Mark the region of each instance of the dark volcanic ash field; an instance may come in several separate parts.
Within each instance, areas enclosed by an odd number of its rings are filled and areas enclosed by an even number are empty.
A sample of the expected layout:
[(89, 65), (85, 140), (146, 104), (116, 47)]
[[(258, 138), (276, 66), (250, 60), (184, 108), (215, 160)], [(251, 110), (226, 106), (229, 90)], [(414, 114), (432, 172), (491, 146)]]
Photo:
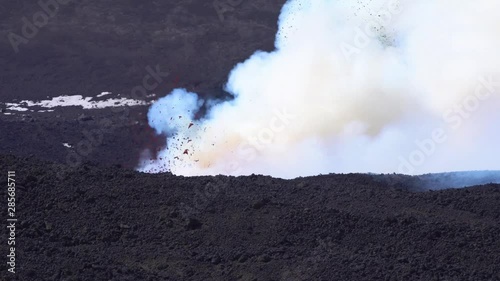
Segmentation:
[[(3, 1), (0, 5), (0, 146), (1, 220), (7, 220), (7, 171), (16, 171), (16, 274), (8, 272), (9, 230), (4, 227), (0, 249), (0, 280), (111, 280), (115, 281), (162, 280), (440, 280), (500, 280), (500, 187), (499, 172), (463, 173), (434, 174), (419, 176), (360, 174), (331, 174), (285, 180), (262, 175), (182, 177), (169, 173), (147, 174), (134, 171), (144, 148), (157, 152), (166, 146), (164, 137), (158, 137), (148, 125), (146, 104), (178, 87), (197, 92), (202, 97), (224, 98), (222, 86), (234, 65), (246, 59), (256, 50), (272, 50), (277, 27), (276, 20), (285, 1), (243, 0), (225, 13), (222, 21), (212, 2), (203, 0), (134, 2), (87, 0), (60, 5), (55, 16), (15, 53), (8, 39), (9, 32), (21, 33), (24, 17), (30, 18), (42, 8), (33, 1)], [(48, 113), (38, 104), (25, 111), (13, 110), (12, 103), (47, 100), (64, 95), (79, 95), (97, 102), (129, 95), (132, 89), (143, 84), (149, 68), (158, 66), (165, 74), (148, 96), (142, 99), (143, 105), (129, 107), (124, 111), (108, 108), (57, 107)], [(72, 157), (82, 141), (90, 142), (87, 153), (74, 162)]]

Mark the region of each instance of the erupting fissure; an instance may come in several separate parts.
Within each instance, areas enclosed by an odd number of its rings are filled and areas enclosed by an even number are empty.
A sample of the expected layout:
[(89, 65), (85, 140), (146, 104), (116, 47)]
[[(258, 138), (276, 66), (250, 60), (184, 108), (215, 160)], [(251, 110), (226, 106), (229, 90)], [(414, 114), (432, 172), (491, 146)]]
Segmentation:
[[(500, 169), (499, 162), (491, 156), (499, 154), (500, 135), (494, 125), (500, 116), (497, 76), (500, 72), (500, 16), (500, 2), (495, 0), (462, 1), (448, 0), (372, 0), (358, 1), (328, 0), (289, 0), (281, 10), (274, 52), (257, 51), (245, 61), (236, 65), (229, 75), (225, 90), (235, 98), (229, 101), (206, 100), (184, 89), (176, 89), (151, 105), (148, 115), (150, 126), (167, 137), (167, 149), (160, 152), (157, 159), (145, 158), (137, 169), (147, 172), (171, 171), (181, 175), (212, 175), (217, 174), (238, 175), (255, 173), (287, 178), (333, 172), (395, 172), (418, 173), (458, 170), (477, 170)], [(208, 108), (203, 118), (194, 118), (203, 105)], [(430, 139), (434, 141), (432, 148), (418, 146)]]

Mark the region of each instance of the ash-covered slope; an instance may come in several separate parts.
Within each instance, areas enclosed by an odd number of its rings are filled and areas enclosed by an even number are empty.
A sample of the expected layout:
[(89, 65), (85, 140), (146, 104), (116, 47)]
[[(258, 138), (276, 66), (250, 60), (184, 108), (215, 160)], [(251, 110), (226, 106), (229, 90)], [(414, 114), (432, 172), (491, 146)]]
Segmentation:
[[(18, 248), (17, 255), (17, 280), (306, 280), (499, 280), (500, 185), (488, 185), (462, 189), (415, 193), (383, 183), (370, 175), (330, 175), (288, 180), (259, 176), (235, 177), (179, 177), (168, 174), (144, 174), (117, 168), (101, 168), (84, 165), (61, 181), (56, 179), (57, 165), (28, 158), (1, 156), (0, 173), (7, 175), (6, 170), (15, 170), (17, 179)], [(10, 278), (2, 261), (1, 279)], [(6, 252), (6, 243), (2, 243), (2, 253)], [(2, 208), (2, 217), (6, 217), (6, 208)]]
[(38, 22), (45, 9), (39, 3), (51, 3), (55, 1), (3, 1), (0, 5), (0, 54), (2, 85), (0, 102), (9, 102), (13, 99), (41, 99), (68, 94), (78, 94), (90, 96), (106, 91), (130, 95), (133, 88), (142, 84), (147, 65), (171, 74), (159, 83), (154, 92), (162, 94), (168, 93), (173, 87), (184, 87), (204, 92), (217, 88), (234, 65), (258, 49), (268, 50), (273, 46), (277, 16), (285, 0), (273, 1), (258, 0), (252, 1), (234, 1), (228, 6), (225, 1), (188, 0), (154, 1), (141, 2), (102, 0), (56, 1), (62, 3), (44, 26), (35, 29), (35, 35), (22, 43), (12, 43), (9, 34), (26, 37), (23, 28), (33, 33), (27, 26), (35, 21), (34, 17), (38, 14)]

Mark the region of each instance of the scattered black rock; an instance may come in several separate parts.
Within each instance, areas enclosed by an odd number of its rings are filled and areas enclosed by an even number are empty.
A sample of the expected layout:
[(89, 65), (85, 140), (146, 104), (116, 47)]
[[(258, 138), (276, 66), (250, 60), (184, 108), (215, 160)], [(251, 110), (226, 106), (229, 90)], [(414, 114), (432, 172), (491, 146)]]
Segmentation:
[(79, 121), (84, 122), (93, 120), (93, 117), (89, 115), (83, 114), (81, 114), (78, 118)]
[(253, 208), (256, 209), (260, 209), (266, 205), (266, 204), (270, 202), (270, 200), (266, 198), (264, 199), (259, 200), (252, 205)]
[(198, 220), (193, 218), (189, 218), (187, 221), (186, 228), (188, 230), (193, 230), (200, 229), (202, 227), (202, 223)]

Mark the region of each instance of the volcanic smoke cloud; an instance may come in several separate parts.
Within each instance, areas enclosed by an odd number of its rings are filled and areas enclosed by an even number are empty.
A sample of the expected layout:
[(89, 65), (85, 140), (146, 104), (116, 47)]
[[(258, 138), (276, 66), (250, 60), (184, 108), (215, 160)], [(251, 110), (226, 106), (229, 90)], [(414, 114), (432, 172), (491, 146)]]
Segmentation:
[[(447, 171), (500, 169), (499, 152), (500, 134), (498, 130), (500, 95), (496, 78), (500, 72), (500, 0), (463, 1), (451, 0), (395, 0), (389, 1), (289, 0), (281, 10), (274, 52), (256, 51), (248, 60), (235, 66), (229, 75), (225, 90), (235, 97), (229, 101), (202, 100), (195, 94), (179, 88), (153, 104), (148, 112), (149, 124), (157, 133), (166, 135), (168, 146), (154, 160), (146, 155), (138, 170), (148, 172), (170, 171), (179, 175), (241, 175), (255, 173), (287, 178), (333, 172), (398, 172), (410, 174)], [(210, 109), (202, 119), (194, 117), (204, 104)]]

